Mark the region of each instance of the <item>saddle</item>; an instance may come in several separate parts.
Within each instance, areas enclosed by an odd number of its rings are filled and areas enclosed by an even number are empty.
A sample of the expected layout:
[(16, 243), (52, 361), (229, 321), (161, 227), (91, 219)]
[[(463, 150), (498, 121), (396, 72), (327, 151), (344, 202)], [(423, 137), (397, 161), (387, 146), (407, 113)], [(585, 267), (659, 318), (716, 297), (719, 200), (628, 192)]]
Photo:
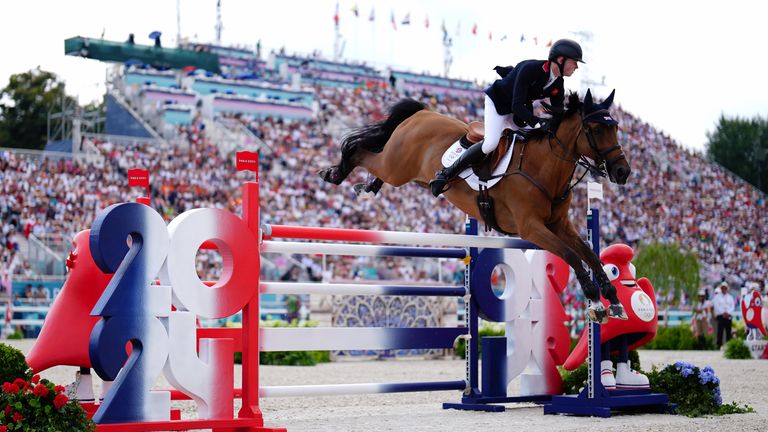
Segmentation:
[[(492, 178), (492, 174), (503, 158), (513, 141), (512, 138), (513, 133), (511, 129), (505, 129), (495, 150), (485, 157), (481, 163), (473, 166), (473, 170), (480, 180), (486, 181)], [(461, 146), (466, 149), (479, 142), (484, 138), (484, 126), (482, 122), (477, 121), (469, 123), (468, 133), (460, 139)]]

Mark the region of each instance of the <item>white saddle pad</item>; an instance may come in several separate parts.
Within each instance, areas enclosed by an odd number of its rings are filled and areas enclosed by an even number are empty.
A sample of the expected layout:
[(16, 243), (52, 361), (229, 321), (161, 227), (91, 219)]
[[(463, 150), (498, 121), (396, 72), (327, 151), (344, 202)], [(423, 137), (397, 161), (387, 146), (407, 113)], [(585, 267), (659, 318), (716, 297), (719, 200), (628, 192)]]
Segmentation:
[[(470, 167), (460, 173), (460, 177), (465, 180), (470, 187), (475, 191), (479, 191), (481, 185), (486, 188), (490, 188), (500, 181), (504, 177), (495, 177), (487, 182), (482, 182)], [(466, 150), (461, 146), (459, 140), (446, 150), (442, 157), (441, 161), (444, 167), (449, 166)], [(491, 174), (494, 176), (501, 175), (506, 171), (510, 163), (517, 135), (514, 135), (513, 141), (504, 155), (501, 161)]]

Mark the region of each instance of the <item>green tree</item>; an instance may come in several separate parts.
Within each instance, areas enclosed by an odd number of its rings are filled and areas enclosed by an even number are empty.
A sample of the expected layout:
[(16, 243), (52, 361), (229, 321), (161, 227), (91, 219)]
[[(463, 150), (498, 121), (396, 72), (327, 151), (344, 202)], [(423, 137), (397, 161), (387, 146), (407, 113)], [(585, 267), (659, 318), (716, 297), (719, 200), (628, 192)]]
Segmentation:
[(0, 90), (0, 146), (17, 148), (42, 149), (46, 145), (48, 112), (56, 112), (56, 107), (73, 105), (74, 99), (66, 95), (64, 83), (52, 72), (44, 71), (38, 68), (25, 72), (12, 75), (6, 87)]
[(758, 117), (749, 120), (738, 118), (728, 119), (721, 115), (713, 133), (708, 133), (707, 154), (709, 158), (731, 171), (746, 181), (759, 188), (764, 192), (768, 192), (768, 170), (766, 166), (768, 150), (768, 120)]
[(650, 243), (641, 245), (637, 256), (634, 261), (637, 271), (638, 277), (643, 276), (648, 278), (654, 286), (657, 296), (662, 296), (672, 291), (675, 304), (679, 303), (682, 292), (686, 292), (689, 299), (695, 298), (700, 282), (698, 259), (693, 253), (682, 251), (677, 244)]

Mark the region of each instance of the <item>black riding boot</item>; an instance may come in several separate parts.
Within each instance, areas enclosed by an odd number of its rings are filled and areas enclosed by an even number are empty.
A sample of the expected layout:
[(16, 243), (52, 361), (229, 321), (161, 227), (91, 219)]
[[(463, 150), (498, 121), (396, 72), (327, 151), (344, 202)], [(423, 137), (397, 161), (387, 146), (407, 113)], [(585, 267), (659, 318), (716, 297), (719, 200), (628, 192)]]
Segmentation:
[(480, 142), (473, 144), (470, 148), (466, 149), (452, 165), (444, 168), (437, 172), (434, 179), (429, 183), (432, 194), (436, 197), (445, 191), (447, 183), (467, 168), (482, 161), (486, 155), (482, 150), (482, 145), (484, 141), (481, 140)]

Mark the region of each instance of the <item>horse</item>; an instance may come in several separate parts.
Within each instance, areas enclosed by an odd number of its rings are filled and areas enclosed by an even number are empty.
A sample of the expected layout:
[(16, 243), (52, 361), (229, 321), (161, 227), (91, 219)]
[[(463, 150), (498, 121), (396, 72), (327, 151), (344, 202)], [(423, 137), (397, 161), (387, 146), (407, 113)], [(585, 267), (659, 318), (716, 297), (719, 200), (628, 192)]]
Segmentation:
[[(548, 131), (532, 130), (524, 140), (518, 139), (514, 144), (512, 159), (502, 179), (487, 192), (495, 202), (497, 227), (505, 234), (517, 235), (560, 257), (573, 268), (584, 294), (591, 301), (586, 316), (593, 321), (607, 322), (609, 318), (628, 319), (615, 290), (604, 271), (599, 258), (578, 234), (568, 216), (571, 199), (572, 179), (578, 164), (608, 177), (613, 182), (623, 186), (632, 170), (618, 140), (618, 122), (612, 118), (609, 111), (615, 91), (601, 103), (594, 103), (589, 89), (582, 103), (576, 93), (570, 93), (565, 110), (550, 110), (555, 126)], [(469, 132), (469, 125), (457, 119), (428, 110), (424, 104), (411, 99), (403, 99), (392, 106), (385, 120), (354, 129), (342, 139), (340, 163), (317, 172), (324, 181), (338, 185), (357, 167), (362, 167), (375, 177), (365, 189), (375, 193), (383, 183), (398, 187), (411, 181), (428, 189), (428, 183), (442, 166), (441, 158), (446, 149)], [(456, 207), (473, 217), (481, 219), (476, 192), (460, 179), (455, 179), (442, 195)], [(607, 311), (600, 299), (600, 293), (610, 302)], [(583, 263), (593, 272), (597, 283), (593, 282)], [(501, 139), (510, 140), (511, 135), (506, 130)]]

